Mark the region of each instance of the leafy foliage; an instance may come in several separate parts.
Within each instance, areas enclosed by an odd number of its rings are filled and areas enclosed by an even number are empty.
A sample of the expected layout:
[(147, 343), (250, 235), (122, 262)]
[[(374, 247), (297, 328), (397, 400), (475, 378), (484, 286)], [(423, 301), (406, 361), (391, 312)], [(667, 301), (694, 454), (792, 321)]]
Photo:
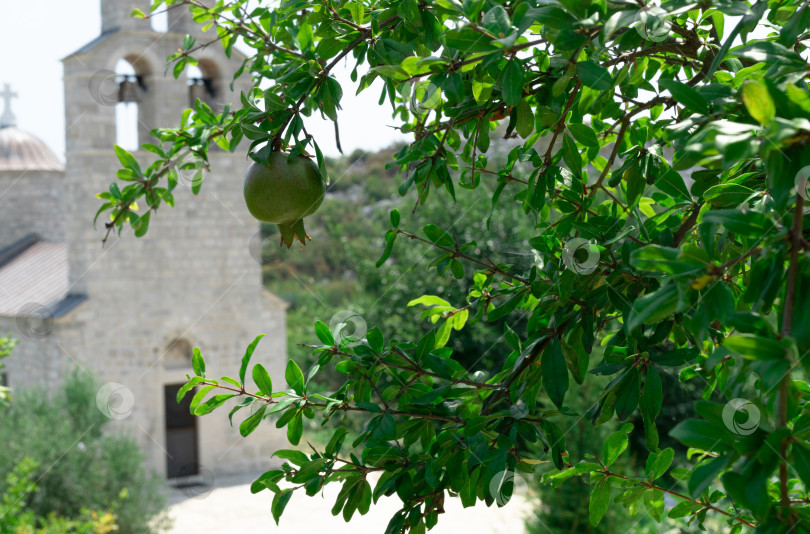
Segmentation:
[[(0, 337), (0, 360), (9, 357), (15, 346), (17, 341), (8, 335)], [(10, 393), (11, 389), (1, 383), (0, 384), (0, 408), (7, 406), (11, 400)], [(0, 361), (0, 377), (2, 374), (2, 369), (4, 368), (4, 364)]]
[[(549, 460), (559, 472), (546, 477), (555, 483), (582, 476), (591, 486), (588, 520), (598, 525), (611, 506), (622, 505), (660, 522), (665, 515), (701, 526), (709, 515), (722, 517), (731, 533), (754, 527), (766, 532), (808, 532), (807, 488), (810, 478), (806, 374), (808, 370), (810, 275), (805, 207), (810, 159), (810, 92), (807, 88), (807, 5), (798, 1), (663, 1), (660, 7), (598, 0), (548, 2), (479, 0), (327, 1), (289, 0), (276, 7), (248, 8), (246, 0), (222, 1), (210, 9), (192, 0), (157, 0), (155, 7), (188, 4), (197, 22), (213, 30), (228, 53), (240, 38), (252, 49), (241, 70), (252, 75), (255, 89), (241, 96), (241, 106), (216, 114), (201, 102), (183, 114), (179, 128), (155, 131), (161, 146), (144, 146), (159, 157), (143, 171), (133, 157), (119, 150), (125, 187), (102, 193), (109, 231), (131, 225), (139, 237), (147, 231), (149, 213), (170, 197), (177, 162), (193, 155), (205, 166), (208, 144), (236, 151), (243, 137), (251, 141), (248, 151), (257, 162), (286, 147), (293, 156), (312, 150), (325, 177), (328, 169), (316, 142), (306, 132), (302, 118), (318, 112), (336, 121), (343, 90), (331, 72), (343, 59), (352, 61), (359, 91), (378, 86), (404, 131), (415, 137), (392, 158), (405, 177), (398, 192), (416, 191), (415, 207), (487, 191), (492, 205), (505, 204), (534, 224), (534, 235), (522, 245), (543, 260), (516, 270), (481, 253), (476, 238), (460, 239), (432, 220), (417, 231), (392, 210), (378, 267), (405, 241), (434, 248), (432, 268), (460, 280), (473, 272), (462, 303), (431, 293), (417, 301), (435, 328), (411, 339), (374, 326), (361, 338), (316, 322), (318, 363), (305, 371), (292, 360), (269, 394), (266, 379), (258, 392), (241, 380), (206, 378), (201, 364), (188, 384), (202, 386), (192, 402), (193, 413), (206, 414), (232, 397), (243, 398), (235, 410), (262, 403), (239, 427), (245, 437), (273, 413), (294, 446), (302, 440), (303, 420), (318, 417), (334, 433), (323, 451), (278, 451), (284, 467), (261, 475), (252, 490), (274, 492), (272, 514), (277, 522), (294, 491), (315, 495), (328, 482), (343, 486), (332, 511), (348, 521), (382, 496), (396, 494), (402, 503), (386, 532), (423, 532), (437, 523), (447, 496), (459, 497), (465, 506), (508, 502), (509, 494), (500, 492), (506, 472), (532, 472), (539, 461)], [(460, 363), (447, 343), (470, 323), (503, 320), (509, 354), (483, 377)], [(676, 374), (681, 381), (698, 383), (703, 392), (693, 400), (696, 416), (681, 421), (669, 434), (691, 450), (685, 457), (662, 445), (657, 420), (664, 404), (663, 377)], [(566, 445), (567, 429), (584, 418), (596, 426), (617, 420), (619, 429), (575, 458)], [(636, 414), (640, 415), (649, 456), (642, 472), (619, 472)], [(356, 443), (361, 454), (341, 454), (346, 431), (335, 421), (362, 412), (371, 418)], [(611, 377), (585, 412), (568, 408), (594, 375)], [(328, 394), (314, 392), (313, 380), (326, 365), (346, 375), (344, 384)], [(490, 160), (491, 138), (499, 124), (515, 144), (500, 165)], [(200, 45), (191, 37), (171, 59), (177, 77)], [(137, 216), (132, 202), (145, 198), (149, 211)], [(543, 447), (543, 455), (531, 454), (530, 443)], [(373, 489), (367, 476), (382, 473)]]
[[(0, 433), (3, 437), (3, 445), (0, 449), (0, 480), (10, 476), (15, 468), (25, 464), (26, 475), (16, 474), (17, 479), (24, 476), (35, 482), (26, 492), (21, 512), (35, 518), (61, 517), (67, 522), (88, 519), (85, 510), (107, 511), (115, 516), (116, 533), (145, 534), (157, 531), (168, 524), (162, 510), (165, 503), (164, 484), (161, 478), (146, 471), (143, 466), (143, 454), (132, 438), (103, 434), (104, 427), (109, 421), (96, 406), (97, 387), (92, 377), (75, 371), (67, 376), (61, 389), (50, 394), (36, 389), (19, 391), (11, 405), (0, 412)], [(8, 492), (12, 482), (0, 483), (0, 492)], [(51, 525), (55, 532), (61, 532)]]
[(37, 462), (29, 458), (24, 458), (6, 477), (5, 483), (6, 487), (5, 493), (0, 498), (0, 534), (105, 534), (117, 530), (116, 519), (115, 515), (108, 512), (101, 513), (85, 509), (81, 510), (79, 519), (73, 520), (49, 514), (47, 518), (38, 518), (33, 511), (25, 509), (25, 503), (38, 490), (33, 478), (38, 466)]

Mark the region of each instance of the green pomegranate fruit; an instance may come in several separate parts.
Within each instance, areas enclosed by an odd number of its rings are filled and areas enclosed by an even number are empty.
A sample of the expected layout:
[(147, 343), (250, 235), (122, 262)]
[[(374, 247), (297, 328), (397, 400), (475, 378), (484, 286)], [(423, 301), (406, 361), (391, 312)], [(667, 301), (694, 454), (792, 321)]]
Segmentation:
[(317, 166), (306, 157), (299, 156), (289, 159), (288, 154), (281, 152), (272, 152), (269, 156), (267, 164), (255, 162), (247, 170), (244, 177), (244, 198), (249, 211), (259, 221), (278, 224), (281, 235), (281, 244), (290, 248), (295, 238), (305, 245), (307, 240), (311, 240), (304, 229), (303, 218), (315, 212), (324, 200), (325, 186)]

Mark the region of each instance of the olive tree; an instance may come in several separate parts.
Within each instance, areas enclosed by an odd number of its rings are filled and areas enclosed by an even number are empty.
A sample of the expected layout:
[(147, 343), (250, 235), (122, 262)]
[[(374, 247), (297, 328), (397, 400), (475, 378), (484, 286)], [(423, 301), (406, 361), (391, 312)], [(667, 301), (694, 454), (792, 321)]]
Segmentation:
[[(458, 278), (474, 272), (464, 302), (448, 302), (439, 295), (415, 295), (412, 302), (435, 327), (421, 339), (402, 339), (372, 326), (362, 338), (315, 322), (317, 365), (304, 370), (290, 360), (284, 377), (272, 377), (250, 358), (260, 336), (249, 345), (236, 377), (206, 377), (203, 355), (195, 349), (194, 372), (180, 396), (197, 387), (191, 410), (206, 415), (234, 397), (248, 414), (237, 426), (244, 437), (268, 419), (285, 430), (292, 446), (301, 443), (304, 419), (319, 418), (333, 436), (323, 448), (277, 451), (284, 467), (260, 475), (251, 490), (273, 492), (272, 514), (277, 521), (294, 493), (316, 494), (328, 483), (342, 486), (332, 511), (348, 521), (385, 495), (402, 500), (385, 532), (423, 532), (437, 524), (448, 498), (502, 505), (510, 498), (512, 472), (529, 472), (548, 460), (557, 468), (545, 478), (553, 486), (580, 476), (590, 485), (589, 521), (596, 525), (611, 505), (700, 525), (710, 516), (726, 521), (728, 531), (809, 532), (810, 420), (806, 374), (810, 366), (810, 262), (805, 209), (810, 160), (810, 93), (807, 87), (810, 8), (800, 0), (714, 1), (663, 0), (660, 6), (625, 0), (284, 0), (279, 4), (241, 0), (157, 0), (152, 9), (189, 9), (211, 38), (189, 38), (170, 59), (176, 76), (194, 62), (195, 51), (216, 41), (229, 53), (241, 42), (250, 52), (237, 75), (251, 75), (255, 87), (237, 103), (217, 114), (199, 100), (174, 128), (155, 130), (156, 144), (143, 146), (157, 157), (142, 169), (131, 155), (119, 149), (122, 185), (102, 194), (108, 232), (131, 226), (138, 237), (147, 233), (150, 212), (171, 202), (178, 162), (190, 155), (205, 161), (210, 145), (247, 152), (259, 163), (277, 151), (313, 158), (326, 182), (329, 173), (317, 141), (306, 132), (304, 118), (316, 114), (337, 122), (344, 90), (332, 71), (348, 61), (357, 90), (381, 90), (380, 101), (413, 139), (390, 162), (402, 171), (401, 193), (418, 192), (414, 208), (437, 201), (451, 211), (456, 195), (473, 195), (488, 183), (492, 205), (507, 205), (529, 219), (536, 230), (524, 249), (538, 259), (520, 268), (491, 261), (473, 242), (461, 242), (436, 224), (414, 229), (394, 210), (377, 266), (384, 269), (393, 247), (431, 246), (438, 272)], [(527, 318), (520, 328), (503, 331), (511, 351), (498, 369), (465, 368), (455, 359), (447, 340), (472, 321), (495, 322), (512, 317)], [(649, 456), (641, 473), (617, 470), (633, 425), (626, 424), (578, 458), (566, 453), (566, 431), (584, 418), (594, 425), (624, 420), (639, 412)], [(662, 374), (701, 384), (692, 416), (669, 432), (689, 450), (660, 449), (655, 420), (663, 405)], [(320, 369), (328, 365), (345, 375), (345, 384), (330, 394), (309, 393)], [(353, 445), (359, 453), (345, 452), (343, 418), (362, 415), (369, 421)], [(566, 399), (588, 394), (586, 386), (608, 376), (584, 413), (570, 410)], [(492, 164), (492, 137), (504, 136), (512, 143), (504, 164)], [(259, 389), (245, 384), (248, 372)]]

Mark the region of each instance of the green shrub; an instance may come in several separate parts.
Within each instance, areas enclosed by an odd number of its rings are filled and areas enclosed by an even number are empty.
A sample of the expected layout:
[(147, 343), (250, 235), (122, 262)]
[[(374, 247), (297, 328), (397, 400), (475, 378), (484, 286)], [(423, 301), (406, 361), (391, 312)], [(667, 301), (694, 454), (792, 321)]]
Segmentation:
[[(162, 510), (165, 504), (164, 484), (161, 478), (143, 467), (144, 456), (132, 438), (104, 433), (104, 426), (110, 421), (97, 408), (95, 398), (98, 386), (90, 375), (74, 371), (66, 379), (59, 391), (47, 392), (37, 389), (18, 391), (12, 404), (0, 413), (0, 435), (3, 441), (0, 447), (0, 479), (4, 479), (25, 457), (31, 457), (38, 465), (33, 478), (39, 490), (27, 498), (26, 509), (40, 518), (53, 514), (68, 518), (80, 518), (83, 509), (115, 509), (120, 534), (137, 534), (154, 532), (167, 523)], [(9, 485), (0, 482), (0, 493)]]
[(26, 509), (26, 503), (39, 489), (34, 480), (35, 474), (40, 465), (31, 458), (26, 457), (5, 477), (6, 491), (0, 498), (0, 534), (105, 534), (118, 530), (115, 515), (108, 511), (100, 512), (87, 509), (81, 509), (78, 519), (71, 519), (59, 516), (53, 513), (44, 518), (38, 517), (33, 511)]

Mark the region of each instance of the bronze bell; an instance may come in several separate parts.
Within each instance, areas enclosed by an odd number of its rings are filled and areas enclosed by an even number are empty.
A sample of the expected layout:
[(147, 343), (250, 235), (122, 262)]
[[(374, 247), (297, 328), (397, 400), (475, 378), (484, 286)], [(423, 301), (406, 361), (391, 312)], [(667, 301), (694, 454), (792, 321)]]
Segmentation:
[(201, 83), (194, 83), (189, 86), (189, 106), (193, 108), (195, 103), (198, 98), (202, 101), (207, 103), (207, 93), (205, 90), (205, 86)]
[(215, 106), (216, 97), (216, 93), (214, 89), (213, 80), (206, 78), (193, 78), (189, 80), (189, 106), (193, 108), (195, 103), (198, 98), (203, 102), (213, 107)]
[(126, 76), (118, 81), (118, 102), (141, 102), (141, 87), (136, 77), (132, 76)]

